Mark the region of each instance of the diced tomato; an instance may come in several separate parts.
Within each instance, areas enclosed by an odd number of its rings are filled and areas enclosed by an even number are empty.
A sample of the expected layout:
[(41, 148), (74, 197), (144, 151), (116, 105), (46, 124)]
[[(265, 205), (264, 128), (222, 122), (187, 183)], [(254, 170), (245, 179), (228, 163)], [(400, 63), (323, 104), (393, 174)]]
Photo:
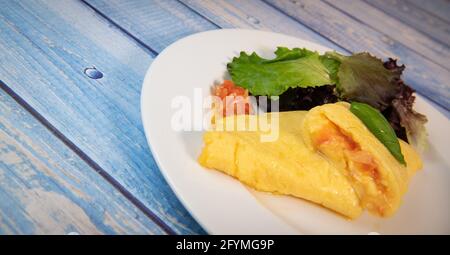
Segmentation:
[(213, 94), (219, 97), (222, 101), (222, 109), (217, 109), (222, 112), (223, 116), (226, 116), (234, 114), (249, 114), (251, 109), (250, 104), (248, 97), (248, 90), (241, 87), (237, 86), (230, 80), (225, 80), (222, 84), (215, 87)]

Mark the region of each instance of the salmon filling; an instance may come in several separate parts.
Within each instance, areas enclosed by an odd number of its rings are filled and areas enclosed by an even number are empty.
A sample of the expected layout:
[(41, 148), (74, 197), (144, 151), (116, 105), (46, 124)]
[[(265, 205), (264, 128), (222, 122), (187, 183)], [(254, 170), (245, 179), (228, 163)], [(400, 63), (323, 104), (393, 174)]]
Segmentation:
[(367, 152), (361, 149), (358, 143), (353, 140), (351, 136), (347, 134), (331, 121), (327, 121), (316, 131), (312, 135), (312, 141), (315, 148), (330, 159), (342, 169), (346, 169), (344, 173), (350, 180), (360, 200), (361, 205), (372, 213), (383, 216), (387, 202), (386, 196), (387, 192), (387, 188), (382, 181), (376, 160)]

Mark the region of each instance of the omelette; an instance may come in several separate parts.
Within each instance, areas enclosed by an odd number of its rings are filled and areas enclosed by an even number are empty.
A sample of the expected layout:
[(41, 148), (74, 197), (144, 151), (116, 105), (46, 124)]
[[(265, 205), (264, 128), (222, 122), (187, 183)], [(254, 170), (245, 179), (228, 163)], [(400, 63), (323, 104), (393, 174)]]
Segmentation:
[[(413, 148), (406, 142), (399, 140), (402, 153), (406, 162), (406, 166), (398, 162), (387, 149), (350, 110), (348, 103), (337, 103), (318, 106), (308, 111), (296, 111), (250, 115), (229, 116), (218, 121), (214, 129), (204, 133), (204, 147), (197, 161), (204, 167), (218, 170), (236, 178), (243, 183), (257, 190), (277, 194), (288, 195), (314, 202), (352, 219), (357, 218), (365, 209), (375, 216), (386, 217), (393, 215), (399, 207), (403, 196), (407, 190), (409, 181), (416, 171), (422, 167), (422, 161)], [(239, 127), (237, 123), (243, 123), (247, 126), (251, 123), (261, 123), (260, 118), (269, 119), (272, 130), (258, 128), (251, 130)], [(261, 138), (269, 132), (276, 133), (276, 138), (268, 142)]]

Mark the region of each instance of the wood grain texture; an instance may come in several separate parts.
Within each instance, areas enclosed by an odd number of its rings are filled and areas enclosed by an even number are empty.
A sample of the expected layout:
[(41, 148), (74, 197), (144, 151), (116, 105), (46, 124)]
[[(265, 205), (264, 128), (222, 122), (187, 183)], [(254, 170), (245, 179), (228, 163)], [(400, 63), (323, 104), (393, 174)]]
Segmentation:
[(413, 4), (414, 5), (418, 8), (422, 9), (432, 15), (446, 21), (448, 23), (450, 23), (450, 1), (446, 0), (427, 0), (429, 1), (421, 0), (406, 0), (409, 4)]
[(450, 109), (450, 72), (446, 69), (437, 64), (428, 60), (392, 38), (373, 29), (365, 24), (361, 23), (344, 13), (330, 5), (322, 1), (302, 0), (289, 1), (275, 0), (265, 0), (270, 4), (320, 33), (347, 49), (353, 52), (368, 51), (381, 58), (393, 57), (398, 59), (407, 66), (404, 75), (405, 81), (418, 91), (422, 95), (436, 102), (448, 110)]
[[(364, 0), (368, 3), (376, 7), (385, 12), (390, 16), (395, 18), (426, 34), (432, 38), (446, 45), (450, 45), (450, 28), (449, 23), (441, 19), (434, 15), (427, 12), (422, 9), (418, 8), (407, 1), (403, 0)], [(433, 0), (429, 1), (422, 1), (425, 2), (433, 2)]]
[[(177, 233), (205, 233), (182, 206), (161, 175), (151, 155), (144, 135), (140, 117), (140, 90), (145, 72), (152, 60), (150, 52), (130, 39), (83, 3), (76, 1), (0, 1), (0, 53), (0, 78), (69, 140), (132, 194), (158, 217)], [(104, 74), (103, 79), (95, 80), (89, 79), (83, 72), (84, 68), (94, 66)]]
[(209, 20), (210, 20), (222, 28), (244, 28), (278, 32), (321, 44), (330, 48), (343, 52), (347, 52), (346, 50), (324, 37), (293, 19), (276, 10), (262, 1), (256, 0), (248, 0), (244, 1), (236, 0), (205, 1), (199, 0), (179, 0), (182, 2)]
[(366, 24), (381, 33), (388, 36), (397, 41), (400, 42), (423, 57), (440, 65), (445, 69), (450, 70), (450, 48), (446, 45), (438, 42), (430, 38), (426, 35), (405, 24), (383, 12), (372, 6), (360, 0), (324, 0), (329, 4), (356, 19), (360, 22)]
[[(137, 0), (133, 1), (83, 0), (88, 4), (112, 21), (120, 26), (141, 42), (158, 53), (173, 42), (187, 35), (197, 32), (218, 28), (248, 28), (278, 32), (288, 34), (312, 41), (320, 43), (336, 50), (345, 51), (344, 49), (335, 44), (294, 20), (258, 0), (240, 1), (236, 0), (226, 1), (206, 1), (186, 0), (176, 1), (172, 0), (142, 1)], [(164, 10), (154, 13), (157, 8), (161, 8)], [(173, 29), (172, 24), (178, 25)], [(159, 15), (161, 11), (166, 15)]]
[(166, 47), (177, 40), (191, 34), (199, 32), (218, 28), (217, 26), (196, 14), (177, 1), (171, 0), (133, 1), (111, 0), (85, 0), (85, 2), (94, 8), (116, 24), (131, 34), (150, 48), (159, 53)]
[(66, 234), (72, 232), (83, 234), (161, 234), (165, 233), (99, 175), (47, 129), (0, 88), (0, 223), (0, 234)]

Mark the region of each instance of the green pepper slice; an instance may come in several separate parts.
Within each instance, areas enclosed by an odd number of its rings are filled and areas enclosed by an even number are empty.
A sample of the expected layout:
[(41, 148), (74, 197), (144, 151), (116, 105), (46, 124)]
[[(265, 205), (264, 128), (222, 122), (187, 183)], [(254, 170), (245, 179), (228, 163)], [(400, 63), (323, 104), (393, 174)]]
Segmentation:
[(350, 107), (350, 111), (358, 117), (365, 125), (375, 136), (390, 152), (401, 164), (406, 165), (406, 163), (403, 154), (402, 155), (400, 144), (394, 130), (384, 116), (378, 110), (367, 104), (358, 102), (352, 102)]

